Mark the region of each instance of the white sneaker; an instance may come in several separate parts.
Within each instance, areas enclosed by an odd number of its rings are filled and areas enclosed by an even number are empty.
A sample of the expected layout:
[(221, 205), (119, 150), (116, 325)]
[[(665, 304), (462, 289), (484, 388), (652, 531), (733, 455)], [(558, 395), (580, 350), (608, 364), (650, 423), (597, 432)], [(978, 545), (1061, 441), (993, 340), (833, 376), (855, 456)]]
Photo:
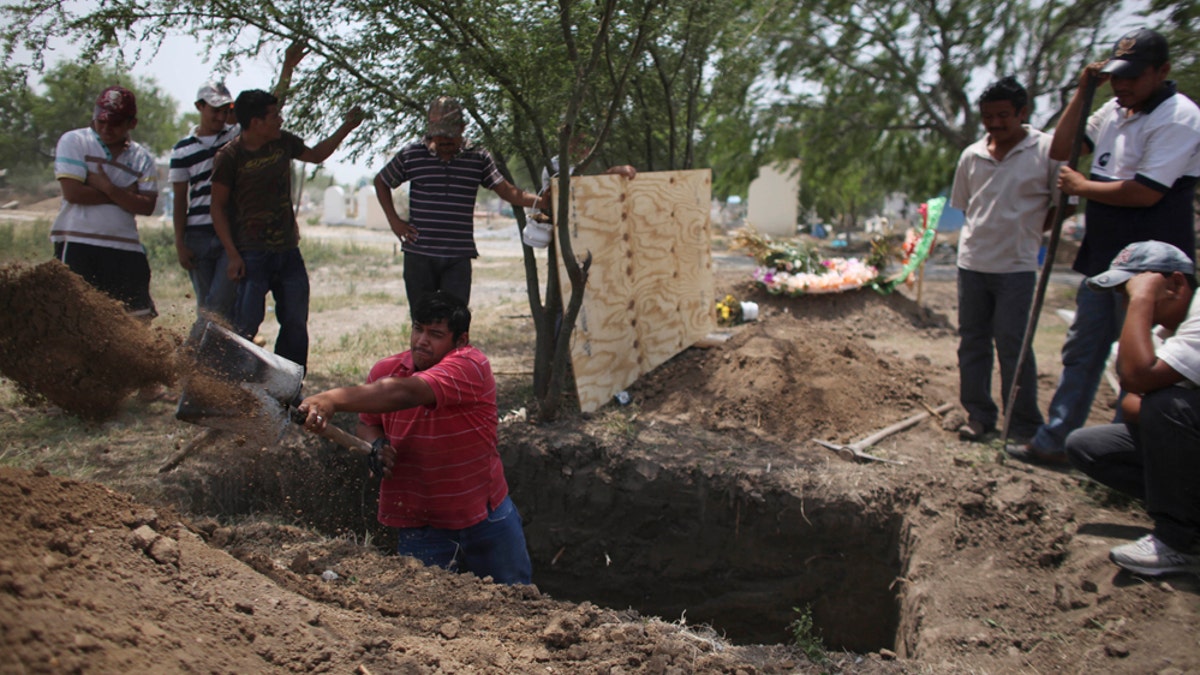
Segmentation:
[(1185, 572), (1200, 573), (1200, 556), (1184, 554), (1176, 551), (1150, 534), (1132, 543), (1115, 547), (1110, 550), (1110, 560), (1121, 567), (1135, 573), (1147, 576), (1157, 576), (1170, 573)]

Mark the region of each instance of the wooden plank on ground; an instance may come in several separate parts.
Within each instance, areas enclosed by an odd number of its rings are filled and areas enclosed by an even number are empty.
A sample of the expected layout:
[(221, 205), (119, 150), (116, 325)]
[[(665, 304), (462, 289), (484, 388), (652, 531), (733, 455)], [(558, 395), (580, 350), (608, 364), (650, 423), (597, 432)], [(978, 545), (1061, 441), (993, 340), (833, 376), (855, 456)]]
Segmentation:
[[(598, 408), (641, 376), (705, 337), (716, 328), (709, 216), (711, 196), (711, 172), (707, 170), (639, 173), (633, 181), (614, 175), (576, 177), (572, 179), (570, 234), (574, 252), (580, 260), (590, 251), (593, 258), (581, 312), (572, 338), (572, 361), (581, 409), (587, 413)], [(561, 271), (564, 298), (571, 292), (565, 270)]]

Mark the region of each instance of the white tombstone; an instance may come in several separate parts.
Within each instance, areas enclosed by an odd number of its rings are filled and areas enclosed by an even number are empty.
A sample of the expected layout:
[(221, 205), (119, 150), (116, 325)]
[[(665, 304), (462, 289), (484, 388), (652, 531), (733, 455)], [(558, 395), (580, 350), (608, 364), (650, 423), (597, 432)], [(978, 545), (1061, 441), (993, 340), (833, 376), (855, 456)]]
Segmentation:
[(795, 235), (799, 216), (799, 199), (800, 163), (798, 159), (790, 162), (760, 167), (759, 176), (750, 183), (748, 194), (748, 206), (746, 222), (761, 233), (779, 237), (791, 237)]
[[(359, 214), (356, 222), (367, 227), (386, 230), (390, 229), (373, 187), (362, 187), (356, 195), (359, 208)], [(409, 183), (405, 182), (392, 191), (393, 203), (398, 216), (403, 220), (409, 220)]]
[(327, 225), (338, 225), (343, 224), (346, 220), (346, 204), (344, 191), (336, 185), (332, 185), (325, 189), (323, 199), (323, 222)]

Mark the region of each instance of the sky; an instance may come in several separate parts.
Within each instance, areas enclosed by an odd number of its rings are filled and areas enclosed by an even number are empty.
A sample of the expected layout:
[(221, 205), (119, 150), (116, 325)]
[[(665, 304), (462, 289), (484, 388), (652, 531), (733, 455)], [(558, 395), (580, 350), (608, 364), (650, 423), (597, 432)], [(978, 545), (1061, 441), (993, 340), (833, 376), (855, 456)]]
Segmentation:
[[(213, 63), (205, 60), (203, 47), (190, 36), (173, 36), (166, 39), (158, 53), (151, 59), (143, 56), (133, 65), (132, 74), (153, 79), (169, 95), (180, 104), (180, 113), (192, 112), (197, 91), (205, 81), (214, 77)], [(270, 90), (276, 81), (283, 57), (283, 44), (275, 50), (268, 50), (256, 60), (239, 63), (239, 70), (224, 77), (225, 84), (234, 96), (244, 89), (257, 88)], [(372, 179), (386, 160), (386, 156), (361, 158), (356, 163), (349, 160), (347, 151), (339, 149), (323, 165), (326, 172), (331, 173), (339, 184), (356, 186), (361, 178)], [(53, 54), (45, 54), (47, 65), (75, 58), (77, 53), (68, 42), (57, 44)], [(320, 139), (308, 138), (309, 145), (314, 144)], [(284, 112), (286, 126), (286, 106)]]

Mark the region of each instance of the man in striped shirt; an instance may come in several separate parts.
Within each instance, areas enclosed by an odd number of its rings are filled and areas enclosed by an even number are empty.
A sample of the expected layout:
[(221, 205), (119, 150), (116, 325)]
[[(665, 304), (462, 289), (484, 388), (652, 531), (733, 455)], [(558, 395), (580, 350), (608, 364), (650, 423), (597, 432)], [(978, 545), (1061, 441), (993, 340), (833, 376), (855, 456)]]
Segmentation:
[(383, 524), (398, 529), (398, 554), (412, 556), (429, 565), (473, 573), (506, 584), (529, 584), (532, 572), (519, 513), (511, 499), (497, 447), (496, 385), (487, 357), (469, 343), (470, 312), (464, 302), (448, 292), (438, 291), (421, 297), (412, 308), (411, 350), (381, 360), (371, 369), (366, 385), (334, 389), (306, 398), (298, 408), (306, 413), (306, 427), (319, 434), (335, 412), (360, 412), (357, 434), (374, 445), (373, 468), (382, 475), (377, 519)]
[(173, 218), (176, 250), (180, 265), (187, 270), (192, 282), (198, 310), (207, 309), (222, 317), (230, 318), (236, 294), (236, 284), (227, 278), (224, 267), (218, 265), (223, 249), (213, 227), (210, 213), (212, 162), (217, 151), (240, 133), (240, 126), (227, 124), (232, 114), (233, 97), (222, 82), (209, 82), (199, 89), (195, 106), (200, 116), (200, 123), (189, 136), (179, 141), (172, 152), (168, 177), (174, 188)]
[[(471, 282), (471, 259), (479, 256), (472, 233), (476, 193), (480, 186), (490, 189), (516, 208), (549, 207), (549, 198), (519, 189), (502, 177), (488, 150), (464, 142), (465, 121), (461, 104), (453, 98), (442, 96), (434, 100), (429, 108), (427, 132), (425, 138), (402, 148), (374, 179), (376, 194), (389, 225), (401, 242), (404, 253), (404, 281), (410, 307), (422, 296), (437, 290), (447, 291), (469, 303)], [(405, 182), (410, 182), (410, 221), (401, 220), (396, 210), (391, 191)]]

